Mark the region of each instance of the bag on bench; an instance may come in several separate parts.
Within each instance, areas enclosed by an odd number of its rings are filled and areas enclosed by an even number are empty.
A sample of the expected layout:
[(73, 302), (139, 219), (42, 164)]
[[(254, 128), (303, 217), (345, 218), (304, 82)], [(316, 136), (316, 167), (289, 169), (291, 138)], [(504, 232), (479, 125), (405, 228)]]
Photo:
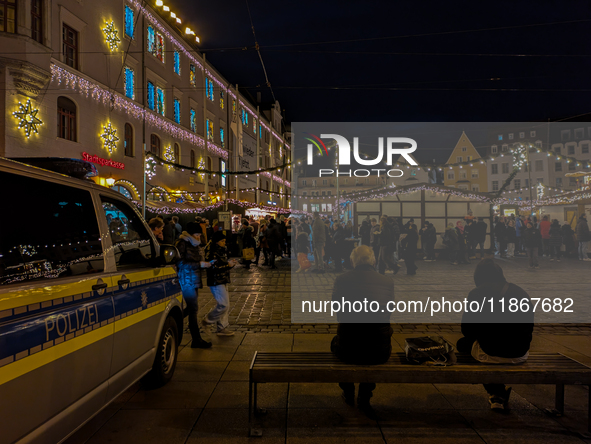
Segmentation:
[(405, 352), (407, 360), (413, 364), (442, 365), (452, 365), (457, 361), (453, 346), (443, 338), (439, 336), (432, 337), (426, 336), (427, 337), (409, 338), (405, 339)]

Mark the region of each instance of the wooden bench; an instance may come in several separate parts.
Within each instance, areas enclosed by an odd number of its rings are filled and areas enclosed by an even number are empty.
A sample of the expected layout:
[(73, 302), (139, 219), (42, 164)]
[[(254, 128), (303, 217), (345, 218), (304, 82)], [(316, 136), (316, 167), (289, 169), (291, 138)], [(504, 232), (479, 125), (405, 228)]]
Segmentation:
[[(253, 427), (253, 415), (260, 412), (257, 408), (257, 384), (262, 383), (335, 383), (341, 382), (408, 383), (471, 384), (493, 383), (514, 384), (550, 384), (556, 386), (555, 406), (557, 413), (564, 414), (564, 385), (575, 384), (591, 386), (591, 368), (559, 353), (531, 353), (527, 362), (519, 365), (478, 364), (470, 355), (459, 355), (457, 364), (446, 367), (409, 364), (406, 360), (404, 353), (393, 353), (389, 361), (383, 365), (369, 366), (351, 365), (340, 362), (331, 352), (255, 352), (250, 368), (249, 377), (249, 432), (251, 436), (262, 436), (262, 430)], [(590, 389), (588, 413), (588, 431), (591, 432), (591, 391)]]

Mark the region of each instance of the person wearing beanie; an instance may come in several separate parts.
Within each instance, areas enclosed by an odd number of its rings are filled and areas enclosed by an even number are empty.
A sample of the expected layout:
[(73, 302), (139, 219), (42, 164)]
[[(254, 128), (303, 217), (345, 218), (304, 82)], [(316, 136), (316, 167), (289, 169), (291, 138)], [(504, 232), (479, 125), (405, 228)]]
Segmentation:
[(204, 261), (204, 253), (201, 246), (203, 239), (200, 225), (196, 222), (191, 222), (187, 224), (186, 230), (181, 233), (175, 244), (181, 258), (177, 265), (180, 286), (187, 308), (189, 325), (189, 329), (192, 339), (191, 348), (210, 348), (213, 344), (202, 339), (197, 318), (198, 308), (198, 289), (203, 287), (200, 275), (200, 268), (209, 268), (210, 264)]
[(208, 330), (215, 325), (218, 336), (231, 336), (235, 334), (233, 331), (229, 330), (229, 322), (228, 318), (229, 310), (229, 295), (226, 286), (230, 281), (230, 270), (237, 264), (232, 260), (228, 261), (228, 252), (226, 246), (226, 237), (223, 231), (218, 231), (213, 234), (212, 242), (208, 246), (206, 250), (206, 258), (212, 266), (207, 269), (207, 284), (215, 299), (217, 304), (205, 317), (202, 321), (202, 325)]

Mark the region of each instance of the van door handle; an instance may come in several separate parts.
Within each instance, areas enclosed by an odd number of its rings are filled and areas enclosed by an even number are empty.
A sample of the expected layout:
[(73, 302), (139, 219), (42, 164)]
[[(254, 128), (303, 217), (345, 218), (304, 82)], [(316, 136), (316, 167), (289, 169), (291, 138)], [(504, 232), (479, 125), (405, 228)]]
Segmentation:
[(97, 283), (97, 284), (92, 286), (92, 290), (98, 291), (98, 290), (107, 288), (108, 286), (108, 284), (103, 282), (104, 283)]
[(122, 279), (118, 281), (118, 285), (125, 285), (130, 283), (130, 280), (128, 279)]

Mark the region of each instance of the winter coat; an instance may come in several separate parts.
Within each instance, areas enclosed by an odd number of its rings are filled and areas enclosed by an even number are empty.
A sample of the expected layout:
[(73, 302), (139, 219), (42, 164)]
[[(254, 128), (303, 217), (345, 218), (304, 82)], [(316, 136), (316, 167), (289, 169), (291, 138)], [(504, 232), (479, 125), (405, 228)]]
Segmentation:
[(378, 364), (386, 362), (389, 358), (391, 353), (391, 337), (393, 332), (389, 322), (390, 316), (385, 305), (394, 300), (394, 284), (391, 278), (378, 274), (371, 265), (364, 264), (356, 266), (354, 270), (338, 276), (335, 280), (332, 295), (332, 300), (342, 302), (343, 300), (353, 303), (367, 298), (369, 303), (377, 301), (381, 308), (374, 312), (363, 312), (358, 313), (343, 311), (337, 313), (338, 326), (336, 335), (331, 346), (332, 350), (340, 360), (352, 364)]
[(574, 246), (574, 241), (575, 243), (574, 236), (575, 232), (572, 229), (571, 225), (567, 223), (565, 223), (561, 228), (563, 242), (567, 248)]
[(524, 224), (523, 220), (519, 217), (517, 217), (515, 223), (516, 235), (517, 237), (521, 237), (526, 227)]
[(376, 245), (380, 245), (378, 243), (379, 234), (377, 237), (375, 234), (378, 230), (379, 232), (379, 226), (377, 223), (375, 226), (371, 227), (370, 232), (370, 243), (372, 246)]
[(515, 227), (506, 226), (506, 235), (507, 243), (511, 243), (515, 244), (517, 239)]
[[(534, 314), (532, 309), (526, 313), (519, 311), (512, 313), (505, 309), (503, 314), (499, 300), (506, 282), (502, 282), (484, 284), (472, 290), (468, 296), (468, 305), (473, 301), (487, 301), (482, 312), (465, 312), (462, 318), (461, 330), (466, 338), (477, 340), (485, 353), (490, 356), (509, 358), (523, 357), (529, 349), (532, 338)], [(517, 285), (509, 284), (507, 291), (503, 296), (506, 303), (513, 298), (520, 300), (529, 298), (528, 294)], [(491, 314), (488, 301), (492, 298), (495, 302), (495, 306)], [(491, 319), (495, 319), (495, 323), (490, 323)]]
[(182, 288), (186, 288), (192, 290), (195, 288), (202, 288), (200, 272), (200, 262), (204, 260), (204, 254), (203, 249), (199, 246), (193, 245), (194, 241), (192, 237), (186, 232), (182, 232), (175, 244), (180, 256), (180, 260), (177, 264), (177, 273), (179, 277), (179, 283)]
[(581, 242), (587, 242), (591, 240), (591, 236), (588, 224), (586, 219), (581, 217), (579, 219), (577, 223), (576, 230), (576, 236), (578, 241)]
[(560, 247), (562, 244), (562, 230), (559, 224), (554, 224), (550, 226), (549, 235), (549, 245), (551, 246)]
[(312, 240), (314, 244), (322, 244), (326, 242), (325, 225), (321, 218), (317, 217), (319, 218), (315, 218), (312, 227)]
[(470, 243), (474, 242), (476, 237), (475, 235), (476, 229), (475, 223), (470, 223), (472, 224), (467, 224), (464, 228), (464, 236), (467, 242)]
[(240, 230), (236, 233), (242, 237), (242, 242), (243, 248), (254, 248), (255, 246), (255, 242), (253, 236), (254, 230), (252, 226), (246, 226), (245, 228), (244, 224)]
[[(276, 223), (270, 223), (268, 228), (266, 231), (265, 235), (269, 249), (276, 252), (280, 252), (281, 235), (279, 229), (279, 225)], [(321, 232), (324, 234), (324, 231)]]
[(543, 240), (544, 239), (549, 239), (550, 237), (550, 232), (551, 222), (547, 220), (542, 220), (540, 223), (540, 232)]
[(456, 227), (455, 230), (457, 236), (458, 242), (458, 250), (462, 251), (465, 250), (466, 246), (466, 240), (465, 235), (460, 229)]
[(458, 237), (455, 228), (447, 228), (443, 237), (443, 243), (448, 249), (453, 250), (458, 250)]
[(487, 224), (483, 221), (475, 222), (473, 232), (474, 230), (474, 238), (475, 242), (485, 242), (486, 238)]
[(368, 222), (367, 221), (363, 221), (360, 228), (359, 229), (359, 235), (361, 238), (361, 244), (369, 246), (370, 244), (370, 232), (371, 228)]
[(526, 247), (531, 248), (535, 248), (539, 247), (539, 244), (541, 240), (541, 234), (539, 229), (531, 227), (533, 228), (527, 228), (524, 232), (524, 243)]
[(216, 244), (211, 244), (206, 251), (206, 261), (214, 261), (209, 269), (207, 267), (207, 284), (209, 287), (226, 284), (230, 282), (230, 273), (231, 267), (228, 262), (228, 255), (226, 247), (221, 247)]
[(424, 245), (434, 245), (436, 242), (436, 230), (433, 224), (429, 224), (429, 225), (426, 229), (424, 228), (422, 229), (420, 234), (421, 238), (421, 243)]
[(506, 231), (507, 227), (504, 222), (499, 222), (495, 225), (494, 232), (496, 237), (499, 242), (506, 242), (507, 233)]

